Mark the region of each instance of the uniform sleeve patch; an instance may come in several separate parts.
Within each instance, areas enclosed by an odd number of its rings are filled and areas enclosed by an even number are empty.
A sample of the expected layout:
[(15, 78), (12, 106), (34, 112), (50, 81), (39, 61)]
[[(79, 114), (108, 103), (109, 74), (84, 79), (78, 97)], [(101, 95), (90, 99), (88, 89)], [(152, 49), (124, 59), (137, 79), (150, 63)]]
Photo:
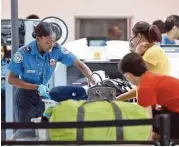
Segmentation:
[(69, 54), (70, 53), (66, 48), (62, 47), (61, 49), (63, 54)]
[(13, 57), (13, 61), (16, 63), (21, 63), (23, 59), (23, 55), (19, 52), (16, 52)]

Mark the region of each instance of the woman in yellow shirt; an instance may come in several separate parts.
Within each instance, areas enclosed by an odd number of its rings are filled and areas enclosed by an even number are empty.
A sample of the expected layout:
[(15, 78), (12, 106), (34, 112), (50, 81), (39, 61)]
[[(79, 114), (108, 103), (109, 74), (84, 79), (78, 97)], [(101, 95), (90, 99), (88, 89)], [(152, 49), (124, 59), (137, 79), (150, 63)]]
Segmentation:
[[(143, 55), (143, 58), (146, 64), (149, 71), (162, 74), (168, 75), (169, 73), (169, 60), (166, 54), (163, 49), (156, 45), (155, 44), (156, 42), (160, 42), (162, 38), (161, 34), (158, 28), (154, 25), (150, 25), (150, 24), (146, 22), (141, 21), (137, 23), (136, 23), (133, 28), (132, 30), (133, 34), (133, 36), (130, 40), (130, 46), (132, 47), (132, 51), (136, 51), (136, 47), (140, 44), (145, 42), (151, 44), (151, 46), (147, 49)], [(136, 90), (135, 88), (130, 91), (121, 95), (116, 98), (118, 100), (124, 101), (136, 97)]]

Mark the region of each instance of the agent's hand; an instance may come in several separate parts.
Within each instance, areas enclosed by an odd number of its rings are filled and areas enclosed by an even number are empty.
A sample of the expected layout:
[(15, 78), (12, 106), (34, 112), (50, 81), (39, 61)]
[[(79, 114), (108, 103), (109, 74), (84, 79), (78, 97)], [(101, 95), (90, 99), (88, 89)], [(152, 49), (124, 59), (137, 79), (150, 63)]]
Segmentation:
[(42, 95), (42, 99), (51, 99), (50, 95), (48, 94), (50, 93), (44, 93), (46, 94)]
[(49, 92), (50, 91), (48, 87), (45, 85), (42, 84), (38, 86), (38, 89), (39, 95), (45, 98), (50, 99)]
[(87, 77), (87, 82), (89, 87), (91, 87), (97, 84), (96, 83), (96, 82), (94, 78), (91, 78), (90, 81)]

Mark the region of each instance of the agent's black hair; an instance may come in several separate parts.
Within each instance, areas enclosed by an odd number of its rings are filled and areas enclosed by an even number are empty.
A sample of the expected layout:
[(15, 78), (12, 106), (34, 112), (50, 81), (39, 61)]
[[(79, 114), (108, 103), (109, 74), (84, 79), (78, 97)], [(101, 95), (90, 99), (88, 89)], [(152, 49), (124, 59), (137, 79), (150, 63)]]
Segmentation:
[(136, 53), (128, 53), (128, 54), (124, 56), (122, 60), (119, 62), (118, 66), (118, 70), (123, 74), (128, 72), (134, 75), (135, 76), (140, 76), (147, 71), (147, 68), (145, 63), (141, 55), (140, 55)]
[(174, 26), (175, 26), (179, 28), (179, 16), (177, 15), (172, 15), (168, 17), (167, 18), (165, 22), (165, 27), (167, 32), (171, 31)]
[(39, 23), (34, 29), (34, 32), (32, 34), (33, 38), (36, 38), (37, 36), (39, 37), (46, 36), (44, 37), (52, 35), (54, 33), (52, 29), (52, 25), (50, 23), (44, 22)]
[(152, 25), (156, 25), (160, 31), (161, 35), (162, 34), (166, 33), (165, 24), (162, 20), (155, 20), (152, 24)]
[(32, 34), (33, 38), (36, 38), (37, 36), (39, 37), (46, 36), (44, 37), (52, 35), (54, 32), (56, 36), (56, 41), (60, 39), (62, 31), (61, 33), (61, 29), (57, 24), (53, 23), (42, 22), (40, 23), (34, 28), (34, 32)]
[(60, 26), (58, 24), (52, 23), (51, 22), (52, 26), (53, 33), (54, 31), (56, 35), (56, 40), (59, 40), (62, 35), (62, 31)]
[(132, 30), (134, 35), (136, 35), (140, 33), (140, 34), (145, 36), (150, 43), (159, 42), (161, 42), (162, 38), (161, 34), (157, 26), (153, 25), (150, 25), (149, 23), (142, 21), (138, 22), (134, 25), (134, 26)]

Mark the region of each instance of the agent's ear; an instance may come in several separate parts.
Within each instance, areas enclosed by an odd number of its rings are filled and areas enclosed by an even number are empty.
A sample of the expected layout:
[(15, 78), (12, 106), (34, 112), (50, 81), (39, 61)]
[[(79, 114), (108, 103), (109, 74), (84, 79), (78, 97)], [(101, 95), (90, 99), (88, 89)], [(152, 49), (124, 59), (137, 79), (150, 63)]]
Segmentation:
[(142, 38), (142, 34), (138, 33), (137, 36), (138, 38)]
[(40, 37), (38, 36), (36, 36), (36, 41), (39, 42), (40, 42)]
[(178, 27), (177, 26), (173, 26), (173, 28), (172, 28), (174, 31), (178, 29)]

